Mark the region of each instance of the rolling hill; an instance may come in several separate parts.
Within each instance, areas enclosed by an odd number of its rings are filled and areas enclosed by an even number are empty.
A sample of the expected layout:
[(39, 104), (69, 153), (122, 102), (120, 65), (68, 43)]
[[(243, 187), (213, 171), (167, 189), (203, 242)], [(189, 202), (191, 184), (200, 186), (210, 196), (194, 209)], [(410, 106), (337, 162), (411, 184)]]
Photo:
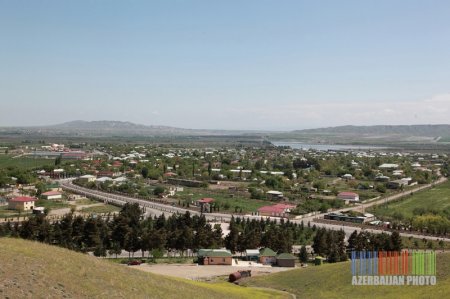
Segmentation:
[(228, 283), (204, 283), (161, 276), (132, 269), (127, 266), (112, 263), (90, 256), (54, 246), (12, 238), (0, 238), (0, 297), (5, 298), (181, 298), (185, 299), (196, 298), (286, 298), (286, 295), (275, 291), (239, 287)]
[(450, 293), (450, 253), (439, 253), (437, 257), (437, 284), (434, 286), (352, 286), (351, 281), (351, 266), (350, 262), (346, 262), (331, 264), (325, 264), (321, 266), (312, 266), (291, 271), (277, 273), (265, 276), (255, 277), (248, 280), (245, 285), (252, 286), (265, 287), (275, 289), (284, 290), (294, 294), (299, 298), (312, 298), (316, 299), (325, 298), (381, 298), (385, 299), (394, 298), (403, 298), (407, 299), (416, 298), (447, 298)]

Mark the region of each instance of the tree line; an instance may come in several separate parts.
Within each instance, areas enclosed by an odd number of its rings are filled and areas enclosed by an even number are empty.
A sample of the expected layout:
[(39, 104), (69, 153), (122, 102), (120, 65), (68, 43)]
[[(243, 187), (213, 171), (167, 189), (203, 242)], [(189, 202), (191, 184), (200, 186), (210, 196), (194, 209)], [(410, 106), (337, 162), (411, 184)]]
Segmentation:
[(292, 251), (293, 244), (313, 244), (314, 253), (326, 257), (329, 262), (347, 261), (347, 249), (364, 250), (401, 250), (402, 246), (400, 236), (395, 231), (391, 236), (384, 234), (375, 235), (365, 232), (354, 232), (350, 237), (346, 247), (345, 232), (328, 230), (324, 228), (318, 228), (314, 225), (284, 221), (275, 222), (269, 219), (250, 219), (232, 218), (229, 227), (230, 232), (224, 238), (220, 224), (210, 225), (204, 216), (192, 215), (188, 212), (184, 214), (174, 214), (168, 217), (163, 214), (159, 216), (143, 218), (143, 212), (138, 204), (125, 204), (119, 214), (103, 218), (91, 216), (87, 218), (70, 213), (58, 221), (52, 222), (43, 215), (35, 215), (20, 224), (8, 222), (0, 226), (0, 236), (18, 237), (29, 240), (33, 240), (62, 247), (81, 252), (92, 252), (97, 256), (116, 255), (125, 250), (131, 255), (138, 251), (146, 252), (153, 257), (163, 255), (166, 251), (168, 255), (181, 255), (192, 254), (202, 248), (227, 248), (233, 253), (241, 253), (248, 249), (254, 249), (262, 247), (268, 247), (279, 253)]

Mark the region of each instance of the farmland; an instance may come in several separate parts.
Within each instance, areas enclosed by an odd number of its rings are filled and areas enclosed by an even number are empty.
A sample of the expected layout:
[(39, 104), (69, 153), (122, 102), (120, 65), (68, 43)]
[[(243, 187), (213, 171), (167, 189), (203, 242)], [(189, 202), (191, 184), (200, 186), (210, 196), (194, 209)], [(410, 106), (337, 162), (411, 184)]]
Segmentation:
[(389, 203), (387, 205), (383, 204), (371, 209), (370, 212), (374, 214), (378, 217), (397, 218), (399, 217), (404, 218), (409, 218), (417, 214), (428, 211), (439, 212), (450, 209), (450, 180), (431, 189), (421, 191), (407, 197), (402, 198), (401, 200)]
[(27, 157), (23, 157), (13, 158), (13, 156), (9, 155), (0, 155), (0, 169), (2, 168), (15, 167), (24, 170), (32, 169), (42, 167), (46, 165), (54, 165), (54, 159), (32, 158)]

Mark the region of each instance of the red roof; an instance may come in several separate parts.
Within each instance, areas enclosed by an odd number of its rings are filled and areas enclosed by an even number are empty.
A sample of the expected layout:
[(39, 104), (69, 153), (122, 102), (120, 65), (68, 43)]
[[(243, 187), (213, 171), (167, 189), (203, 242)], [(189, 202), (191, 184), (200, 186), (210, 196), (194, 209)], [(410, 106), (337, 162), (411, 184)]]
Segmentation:
[(214, 201), (214, 199), (212, 198), (203, 198), (199, 200), (198, 201), (198, 202), (203, 203), (210, 203)]
[(59, 195), (63, 194), (57, 191), (47, 191), (49, 192), (42, 193), (42, 195), (46, 196)]
[(291, 209), (296, 207), (295, 205), (283, 204), (275, 204), (277, 205), (268, 206), (264, 206), (258, 209), (259, 212), (272, 213), (285, 213), (283, 212), (287, 209)]
[(17, 202), (25, 202), (36, 201), (37, 199), (33, 197), (29, 197), (24, 196), (20, 197), (16, 197), (11, 199), (10, 201)]
[(177, 176), (177, 174), (172, 172), (167, 172), (163, 174), (165, 175), (163, 176), (168, 176), (169, 177), (173, 176)]
[(353, 192), (341, 192), (337, 195), (340, 196), (357, 196), (359, 195)]

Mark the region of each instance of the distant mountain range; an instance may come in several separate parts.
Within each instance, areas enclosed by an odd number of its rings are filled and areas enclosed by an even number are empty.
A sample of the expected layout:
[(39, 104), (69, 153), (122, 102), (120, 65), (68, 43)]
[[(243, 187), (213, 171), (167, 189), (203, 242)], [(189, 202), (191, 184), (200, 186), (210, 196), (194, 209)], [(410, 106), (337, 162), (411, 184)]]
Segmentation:
[(271, 135), (271, 140), (286, 140), (324, 143), (328, 142), (337, 143), (406, 143), (432, 143), (437, 142), (450, 141), (450, 125), (444, 124), (439, 125), (387, 125), (365, 126), (342, 126), (313, 129), (299, 130)]
[(45, 126), (17, 127), (4, 127), (0, 128), (0, 134), (29, 135), (33, 134), (43, 136), (63, 136), (86, 137), (109, 137), (114, 136), (123, 137), (134, 136), (141, 137), (146, 136), (150, 137), (155, 136), (207, 136), (211, 135), (215, 136), (232, 135), (242, 135), (251, 134), (253, 131), (232, 131), (228, 130), (188, 129), (165, 126), (150, 126), (129, 122), (104, 120), (100, 121), (90, 121), (76, 120), (60, 124)]
[(238, 130), (229, 130), (189, 129), (166, 126), (150, 126), (120, 121), (87, 121), (77, 120), (55, 125), (27, 127), (6, 127), (0, 128), (0, 135), (18, 135), (83, 137), (125, 137), (134, 136), (138, 137), (179, 136), (239, 136), (243, 137), (248, 136), (258, 136), (277, 141), (284, 140), (311, 142), (356, 143), (409, 142), (421, 142), (432, 143), (440, 141), (450, 141), (450, 125), (445, 124), (439, 125), (388, 125), (366, 126), (342, 126), (281, 132)]

